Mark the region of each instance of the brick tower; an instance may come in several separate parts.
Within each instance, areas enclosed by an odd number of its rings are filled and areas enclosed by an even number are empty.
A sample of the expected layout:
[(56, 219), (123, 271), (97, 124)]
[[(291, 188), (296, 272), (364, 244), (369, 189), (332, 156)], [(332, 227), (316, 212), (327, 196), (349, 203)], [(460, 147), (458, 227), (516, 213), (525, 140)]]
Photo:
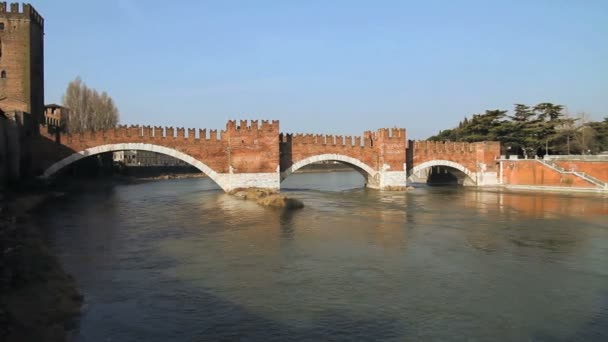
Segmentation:
[(0, 2), (0, 108), (5, 112), (16, 111), (29, 113), (35, 126), (43, 120), (44, 104), (44, 65), (43, 56), (44, 20), (36, 10), (29, 4), (11, 3), (9, 9), (6, 2)]

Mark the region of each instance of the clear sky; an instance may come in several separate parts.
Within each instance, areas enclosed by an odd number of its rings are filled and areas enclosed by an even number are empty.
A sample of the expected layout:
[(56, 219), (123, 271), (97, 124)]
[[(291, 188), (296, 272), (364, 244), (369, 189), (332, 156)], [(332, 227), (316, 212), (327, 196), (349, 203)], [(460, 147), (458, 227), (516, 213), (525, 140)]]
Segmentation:
[(532, 104), (550, 102), (566, 105), (571, 113), (586, 112), (598, 120), (608, 115), (608, 0), (421, 1), (257, 0), (174, 1), (138, 0), (31, 0), (45, 19), (45, 63), (46, 103), (59, 103), (69, 81), (79, 76), (91, 87), (108, 92), (117, 101), (122, 123), (205, 128), (223, 128), (227, 119), (280, 119), (283, 132), (359, 134), (368, 129), (399, 126), (407, 128), (409, 138), (424, 138), (455, 125), (466, 116), (489, 109), (512, 109), (514, 103)]

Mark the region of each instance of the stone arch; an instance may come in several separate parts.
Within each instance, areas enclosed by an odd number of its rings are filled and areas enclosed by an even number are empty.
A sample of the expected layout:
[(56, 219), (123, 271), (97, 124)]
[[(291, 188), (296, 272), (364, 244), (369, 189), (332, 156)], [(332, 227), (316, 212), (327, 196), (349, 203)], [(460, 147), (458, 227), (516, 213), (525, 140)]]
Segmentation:
[(421, 171), (434, 166), (445, 166), (453, 168), (458, 170), (465, 174), (473, 183), (473, 184), (477, 184), (476, 175), (471, 171), (467, 168), (461, 164), (452, 161), (444, 160), (430, 160), (417, 165), (413, 168), (411, 170), (408, 178), (411, 178), (411, 176)]
[(228, 188), (224, 180), (218, 173), (202, 162), (186, 154), (171, 148), (152, 144), (142, 143), (122, 143), (118, 144), (112, 144), (102, 145), (86, 149), (82, 151), (73, 153), (73, 154), (56, 162), (46, 169), (41, 178), (49, 178), (57, 172), (67, 166), (81, 159), (91, 156), (103, 153), (125, 150), (138, 150), (149, 151), (168, 155), (185, 162), (195, 167), (204, 173), (224, 190)]
[(325, 161), (337, 161), (342, 162), (348, 164), (352, 166), (367, 179), (373, 178), (378, 172), (374, 170), (368, 165), (355, 158), (344, 155), (338, 154), (323, 154), (309, 157), (301, 160), (295, 163), (281, 174), (281, 182), (285, 179), (290, 175), (299, 169), (305, 166), (316, 162)]

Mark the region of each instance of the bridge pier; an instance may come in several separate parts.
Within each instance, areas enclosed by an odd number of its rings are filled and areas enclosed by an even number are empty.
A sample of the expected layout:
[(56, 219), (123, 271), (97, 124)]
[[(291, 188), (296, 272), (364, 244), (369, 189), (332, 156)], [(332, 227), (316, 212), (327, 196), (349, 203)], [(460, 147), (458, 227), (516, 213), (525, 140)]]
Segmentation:
[(368, 175), (367, 180), (366, 186), (373, 189), (384, 190), (399, 190), (404, 189), (407, 185), (407, 171), (379, 171), (372, 175)]
[(228, 192), (240, 188), (258, 188), (274, 190), (280, 190), (280, 173), (276, 172), (271, 173), (221, 173), (217, 174), (217, 182), (222, 188), (224, 190)]
[(496, 172), (480, 171), (476, 173), (476, 177), (477, 181), (476, 185), (480, 187), (487, 186), (494, 186), (499, 185), (499, 180), (498, 173)]

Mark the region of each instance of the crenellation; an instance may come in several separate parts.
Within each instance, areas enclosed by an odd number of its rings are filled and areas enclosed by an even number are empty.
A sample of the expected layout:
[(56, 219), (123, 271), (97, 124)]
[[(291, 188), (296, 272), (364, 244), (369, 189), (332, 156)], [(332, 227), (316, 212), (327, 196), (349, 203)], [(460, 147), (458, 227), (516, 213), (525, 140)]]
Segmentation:
[(168, 138), (175, 138), (175, 131), (173, 127), (171, 126), (165, 128), (165, 137)]
[(188, 128), (187, 131), (188, 137), (187, 135), (188, 140), (194, 140), (196, 137), (196, 129), (192, 128)]
[[(116, 126), (113, 130), (112, 128), (113, 134), (113, 136), (116, 137), (120, 137), (121, 131), (119, 126)], [(70, 135), (71, 137), (71, 134)]]
[(256, 130), (256, 131), (260, 129), (259, 127), (258, 120), (251, 120), (251, 124), (250, 127), (252, 130)]
[(348, 146), (352, 147), (353, 145), (353, 137), (351, 136), (346, 136), (345, 139), (345, 145)]
[(363, 143), (363, 147), (373, 147), (374, 137), (374, 133), (373, 135), (371, 131), (366, 131), (364, 132)]
[(236, 128), (243, 130), (247, 129), (248, 127), (248, 120), (240, 120), (240, 126)]
[(185, 129), (182, 127), (176, 129), (177, 133), (177, 138), (181, 138), (184, 139), (186, 138), (185, 133)]
[(126, 137), (134, 137), (138, 136), (136, 126), (132, 125), (125, 127), (125, 133)]
[[(262, 123), (261, 126), (263, 131), (270, 131), (274, 129), (273, 125), (271, 124), (270, 124), (269, 120), (262, 120), (261, 123)], [(277, 127), (278, 129), (278, 126)]]
[(360, 147), (362, 147), (362, 137), (358, 136), (357, 136), (354, 138), (355, 142), (355, 146)]
[(153, 136), (153, 131), (151, 126), (147, 125), (142, 127), (142, 137), (145, 138), (152, 138)]
[(292, 134), (280, 133), (279, 136), (279, 142), (284, 144), (291, 143), (292, 141)]
[(209, 129), (210, 135), (208, 140), (213, 141), (218, 141), (218, 133), (217, 129), (211, 129), (210, 131)]
[(288, 134), (292, 136), (292, 143), (295, 144), (299, 144), (303, 142), (303, 135), (299, 133), (295, 133), (297, 134)]
[(344, 137), (342, 135), (338, 135), (337, 137), (336, 135), (335, 141), (336, 145), (339, 145), (344, 146)]
[(205, 129), (199, 129), (199, 140), (203, 141), (207, 140), (207, 130)]
[(395, 127), (390, 129), (390, 139), (401, 139), (406, 137), (406, 130), (403, 128), (399, 128)]
[(229, 131), (235, 131), (237, 129), (236, 120), (229, 120), (226, 125), (226, 130)]
[(153, 137), (158, 139), (163, 137), (163, 127), (159, 126), (155, 126), (153, 130)]

